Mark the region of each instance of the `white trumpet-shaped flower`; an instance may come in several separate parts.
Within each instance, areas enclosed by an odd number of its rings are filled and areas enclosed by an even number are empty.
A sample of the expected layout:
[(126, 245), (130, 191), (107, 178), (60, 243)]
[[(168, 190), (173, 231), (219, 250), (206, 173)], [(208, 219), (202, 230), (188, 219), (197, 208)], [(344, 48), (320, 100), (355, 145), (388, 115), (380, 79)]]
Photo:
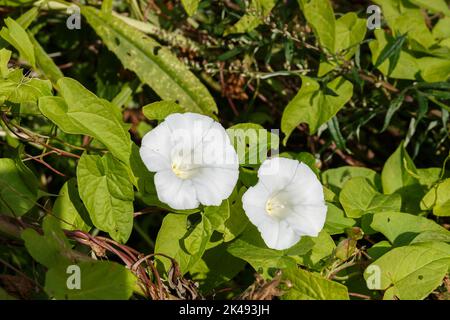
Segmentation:
[(242, 199), (244, 209), (249, 219), (259, 230), (266, 245), (273, 249), (281, 250), (289, 248), (298, 242), (303, 235), (316, 236), (324, 226), (327, 209), (324, 199), (323, 187), (314, 173), (308, 166), (295, 160), (280, 157), (264, 161), (258, 171), (258, 183), (246, 191)]
[(159, 200), (178, 210), (191, 209), (197, 208), (200, 204), (217, 206), (225, 199), (229, 197), (237, 181), (239, 173), (239, 159), (224, 128), (210, 117), (193, 113), (177, 113), (167, 116), (165, 120), (143, 137), (140, 155), (148, 170), (156, 173), (154, 179), (156, 189)]

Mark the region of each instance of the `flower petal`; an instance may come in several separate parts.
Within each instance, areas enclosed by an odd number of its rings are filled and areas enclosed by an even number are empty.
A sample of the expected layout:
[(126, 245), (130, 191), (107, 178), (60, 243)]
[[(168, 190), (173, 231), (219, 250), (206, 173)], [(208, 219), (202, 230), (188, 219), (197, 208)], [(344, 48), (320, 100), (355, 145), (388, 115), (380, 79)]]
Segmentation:
[(184, 210), (197, 208), (199, 205), (195, 188), (190, 180), (179, 179), (171, 170), (156, 172), (154, 179), (156, 189), (159, 200), (167, 204), (171, 207), (178, 210)]
[(266, 222), (258, 226), (258, 230), (259, 230), (264, 241), (268, 247), (274, 249), (279, 250), (283, 250), (291, 247), (295, 244), (300, 240), (301, 236), (294, 231), (285, 221), (278, 221), (280, 222), (270, 223)]
[(165, 122), (163, 122), (144, 136), (142, 140), (142, 145), (140, 149), (140, 155), (144, 163), (148, 170), (154, 172), (162, 170), (170, 169), (170, 157), (172, 145), (170, 137), (171, 135), (169, 128)]
[(327, 206), (325, 204), (316, 206), (310, 205), (302, 205), (296, 206), (292, 209), (290, 214), (284, 219), (291, 227), (295, 232), (302, 235), (306, 235), (316, 237), (322, 229), (326, 220)]
[(191, 179), (194, 187), (197, 193), (197, 198), (201, 204), (211, 206), (216, 206), (220, 205), (222, 201), (230, 196), (237, 182), (239, 173), (238, 170), (215, 167), (203, 167), (198, 169), (195, 175)]
[(296, 174), (296, 172), (299, 162), (296, 160), (289, 159), (281, 157), (277, 157), (275, 158), (269, 159), (263, 162), (258, 172), (259, 183), (261, 183), (271, 192), (276, 192), (281, 190), (290, 184)]
[(262, 184), (258, 183), (254, 187), (250, 187), (243, 195), (242, 200), (243, 208), (247, 216), (252, 223), (257, 226), (270, 218), (266, 211), (265, 206), (270, 194), (267, 190)]
[(324, 199), (323, 187), (317, 177), (314, 173), (308, 166), (303, 163), (300, 163), (296, 171), (296, 173), (290, 184), (288, 185), (284, 191), (285, 195), (284, 196), (291, 199), (290, 203), (294, 206), (297, 205), (324, 205), (325, 202)]

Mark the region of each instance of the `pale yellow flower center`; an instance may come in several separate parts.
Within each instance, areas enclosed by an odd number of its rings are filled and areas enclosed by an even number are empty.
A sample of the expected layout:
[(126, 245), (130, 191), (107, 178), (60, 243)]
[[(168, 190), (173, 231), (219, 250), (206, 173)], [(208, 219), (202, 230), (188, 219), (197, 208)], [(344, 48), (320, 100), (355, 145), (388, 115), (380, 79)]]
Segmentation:
[(279, 217), (283, 216), (283, 212), (285, 211), (286, 206), (276, 197), (271, 197), (266, 203), (265, 209), (267, 214), (271, 216)]
[(194, 175), (196, 171), (194, 166), (185, 165), (185, 164), (174, 161), (171, 166), (172, 170), (177, 177), (181, 179), (188, 179)]

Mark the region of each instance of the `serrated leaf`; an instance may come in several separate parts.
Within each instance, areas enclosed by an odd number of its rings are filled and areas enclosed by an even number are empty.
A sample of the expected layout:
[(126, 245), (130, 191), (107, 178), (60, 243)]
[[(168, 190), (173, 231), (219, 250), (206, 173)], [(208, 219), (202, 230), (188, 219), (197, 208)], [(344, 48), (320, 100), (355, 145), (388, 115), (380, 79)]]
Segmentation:
[(124, 243), (127, 241), (131, 233), (133, 225), (133, 203), (134, 197), (133, 186), (130, 180), (128, 171), (126, 167), (109, 153), (102, 157), (98, 156), (88, 155), (84, 153), (78, 162), (77, 173), (77, 178), (79, 189), (79, 194), (88, 211), (93, 224), (99, 229), (109, 233), (114, 240)]
[(91, 7), (82, 7), (81, 12), (95, 31), (109, 49), (114, 52), (125, 67), (135, 72), (142, 81), (147, 84), (164, 100), (177, 100), (182, 106), (190, 111), (211, 115), (217, 112), (217, 107), (214, 100), (206, 88), (170, 50), (160, 44), (116, 17), (108, 15)]

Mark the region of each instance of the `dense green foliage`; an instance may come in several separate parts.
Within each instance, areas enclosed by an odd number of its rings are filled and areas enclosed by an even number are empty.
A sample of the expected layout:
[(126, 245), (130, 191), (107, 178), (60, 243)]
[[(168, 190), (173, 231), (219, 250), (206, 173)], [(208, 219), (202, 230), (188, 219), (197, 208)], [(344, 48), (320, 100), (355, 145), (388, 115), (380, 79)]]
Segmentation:
[[(446, 1), (394, 0), (354, 1), (326, 0), (266, 0), (234, 1), (196, 0), (146, 1), (136, 0), (76, 2), (78, 10), (65, 1), (0, 1), (0, 114), (0, 299), (166, 299), (170, 298), (317, 299), (449, 299), (450, 285), (450, 174), (445, 165), (450, 157), (449, 120), (450, 76), (450, 10)], [(240, 157), (257, 157), (257, 164), (241, 164), (239, 180), (231, 196), (219, 206), (201, 206), (197, 209), (176, 211), (158, 200), (152, 176), (138, 155), (141, 138), (171, 113), (194, 112), (211, 116), (227, 128), (280, 130), (280, 156), (299, 160), (311, 167), (323, 183), (328, 210), (325, 225), (318, 237), (304, 237), (288, 250), (270, 250), (244, 212), (241, 201), (243, 193), (256, 183), (258, 166), (267, 155), (249, 147)], [(382, 9), (381, 27), (368, 29), (366, 8), (374, 3)], [(70, 265), (78, 266), (81, 273), (81, 289), (69, 288)], [(81, 14), (80, 28), (68, 29), (70, 14)], [(264, 146), (274, 147), (277, 139), (269, 133)]]

